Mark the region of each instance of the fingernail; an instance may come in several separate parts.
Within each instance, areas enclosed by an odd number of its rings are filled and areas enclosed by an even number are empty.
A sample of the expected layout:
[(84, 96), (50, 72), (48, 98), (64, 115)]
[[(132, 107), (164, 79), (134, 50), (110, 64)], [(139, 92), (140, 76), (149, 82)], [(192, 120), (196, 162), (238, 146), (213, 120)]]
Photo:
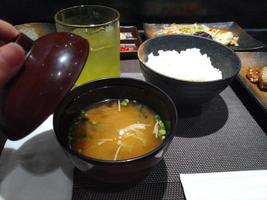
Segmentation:
[(6, 65), (6, 67), (12, 68), (12, 69), (20, 67), (24, 62), (25, 57), (24, 52), (24, 51), (21, 46), (15, 43), (9, 43), (1, 47), (0, 51), (0, 55), (1, 63), (2, 65)]

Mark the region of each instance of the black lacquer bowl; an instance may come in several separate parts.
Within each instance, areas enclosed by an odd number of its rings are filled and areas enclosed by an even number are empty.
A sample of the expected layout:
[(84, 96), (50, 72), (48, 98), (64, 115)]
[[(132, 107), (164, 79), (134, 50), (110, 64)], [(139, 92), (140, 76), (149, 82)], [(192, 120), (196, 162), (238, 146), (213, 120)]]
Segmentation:
[[(141, 71), (147, 81), (157, 86), (165, 91), (174, 101), (178, 107), (200, 105), (211, 100), (214, 97), (226, 88), (237, 75), (241, 66), (240, 60), (233, 50), (209, 39), (195, 36), (183, 35), (169, 35), (165, 36), (162, 36), (145, 41), (138, 49), (138, 55)], [(181, 80), (169, 77), (159, 73), (158, 73), (144, 63), (148, 60), (147, 56), (152, 52), (157, 55), (158, 50), (175, 50), (179, 52), (189, 48), (196, 48), (200, 49), (202, 54), (207, 54), (210, 58), (213, 66), (221, 70), (223, 78), (219, 80), (203, 82), (197, 82)]]
[[(172, 140), (177, 129), (177, 112), (174, 104), (167, 94), (158, 88), (143, 81), (127, 78), (112, 78), (95, 81), (85, 84), (72, 90), (64, 99), (54, 114), (54, 130), (58, 141), (64, 150), (71, 159), (76, 167), (81, 170), (86, 172), (85, 175), (98, 181), (113, 183), (134, 182), (142, 178), (157, 164), (162, 160), (163, 156)], [(70, 148), (68, 137), (69, 130), (72, 120), (78, 115), (82, 109), (101, 101), (111, 99), (123, 99), (126, 98), (139, 101), (141, 103), (150, 107), (161, 116), (162, 120), (169, 122), (170, 127), (167, 131), (167, 135), (165, 139), (159, 147), (148, 153), (138, 157), (126, 160), (115, 161), (111, 160), (99, 160), (83, 156)]]

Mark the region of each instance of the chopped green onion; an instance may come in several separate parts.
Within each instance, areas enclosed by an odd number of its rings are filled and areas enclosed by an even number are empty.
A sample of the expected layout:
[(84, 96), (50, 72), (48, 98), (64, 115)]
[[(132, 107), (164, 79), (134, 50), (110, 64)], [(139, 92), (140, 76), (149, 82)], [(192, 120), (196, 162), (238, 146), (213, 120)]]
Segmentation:
[(162, 129), (160, 129), (158, 133), (161, 137), (162, 136), (166, 134), (166, 130)]
[(147, 118), (148, 117), (146, 113), (144, 107), (145, 109), (145, 106), (141, 104), (140, 104), (138, 105), (137, 106), (137, 107), (144, 118)]
[(159, 115), (155, 115), (155, 119), (156, 121), (160, 121), (161, 120)]
[(166, 130), (165, 125), (162, 120), (161, 120), (159, 115), (155, 115), (155, 119), (158, 125), (158, 130), (155, 135), (156, 138), (159, 139), (164, 140), (166, 137)]
[(165, 126), (163, 122), (160, 120), (158, 121), (160, 128), (160, 129), (164, 129), (165, 131)]
[[(82, 109), (78, 117), (74, 118), (71, 123), (69, 129), (69, 133), (68, 137), (69, 141), (73, 140), (73, 131), (80, 122), (85, 122), (89, 120), (90, 120), (90, 121), (92, 124), (97, 122), (91, 122), (91, 121), (88, 117), (87, 113), (83, 110)], [(87, 137), (86, 133), (82, 134), (79, 137), (79, 139), (86, 139)]]
[(126, 107), (129, 103), (129, 99), (122, 99), (121, 102), (121, 106), (122, 106)]
[(87, 113), (83, 110), (82, 110), (79, 117), (78, 118), (77, 122), (84, 122), (88, 121)]

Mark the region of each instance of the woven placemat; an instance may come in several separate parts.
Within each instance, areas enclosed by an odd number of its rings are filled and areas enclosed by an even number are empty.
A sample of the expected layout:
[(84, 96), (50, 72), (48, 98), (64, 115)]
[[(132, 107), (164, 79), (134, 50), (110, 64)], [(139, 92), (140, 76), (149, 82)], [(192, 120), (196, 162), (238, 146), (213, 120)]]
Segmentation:
[[(179, 176), (180, 173), (194, 173), (261, 169), (267, 169), (267, 149), (266, 134), (257, 124), (235, 94), (229, 86), (221, 94), (216, 97), (209, 103), (193, 110), (179, 110), (179, 127), (177, 134), (164, 157), (163, 161), (143, 180), (137, 184), (133, 185), (124, 185), (124, 187), (99, 184), (93, 182), (85, 176), (83, 172), (76, 170), (74, 172), (73, 200), (97, 199), (101, 200), (128, 199), (167, 199), (185, 199), (184, 196)], [(137, 78), (143, 78), (138, 74), (123, 74), (126, 76)]]

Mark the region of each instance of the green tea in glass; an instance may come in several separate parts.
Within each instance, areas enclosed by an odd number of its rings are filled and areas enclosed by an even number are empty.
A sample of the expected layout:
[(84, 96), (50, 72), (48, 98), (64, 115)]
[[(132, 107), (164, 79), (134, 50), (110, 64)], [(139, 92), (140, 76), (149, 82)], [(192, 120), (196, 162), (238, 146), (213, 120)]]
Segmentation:
[(55, 14), (56, 28), (58, 32), (71, 32), (81, 36), (88, 40), (90, 45), (90, 52), (83, 70), (78, 79), (75, 85), (80, 85), (86, 82), (98, 79), (110, 77), (118, 77), (120, 74), (120, 53), (119, 49), (120, 43), (120, 37), (119, 12), (112, 8), (107, 7), (103, 6), (93, 5), (83, 5), (66, 8), (60, 11)]

